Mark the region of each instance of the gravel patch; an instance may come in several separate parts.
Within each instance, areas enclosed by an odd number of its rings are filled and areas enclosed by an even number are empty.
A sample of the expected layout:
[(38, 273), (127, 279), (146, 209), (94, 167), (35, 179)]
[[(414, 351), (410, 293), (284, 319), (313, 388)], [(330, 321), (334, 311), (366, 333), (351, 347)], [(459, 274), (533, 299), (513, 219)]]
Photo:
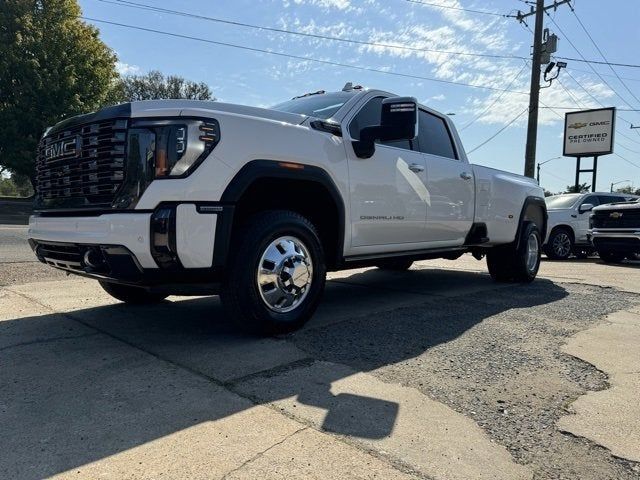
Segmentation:
[(0, 263), (0, 286), (25, 284), (28, 283), (54, 280), (59, 279), (65, 279), (69, 276), (64, 272), (37, 261), (31, 262)]
[(532, 284), (449, 299), (427, 299), (423, 305), (409, 307), (371, 317), (358, 317), (339, 324), (290, 335), (289, 340), (318, 359), (341, 363), (369, 372), (387, 382), (410, 386), (472, 418), (495, 440), (508, 448), (516, 461), (531, 466), (537, 479), (640, 479), (640, 465), (615, 458), (605, 449), (586, 440), (559, 432), (556, 427), (556, 420), (566, 413), (566, 406), (588, 390), (599, 390), (607, 387), (607, 377), (591, 365), (560, 352), (568, 337), (601, 321), (605, 315), (640, 304), (640, 296), (619, 292), (612, 289), (573, 284), (555, 284), (546, 280), (539, 280)]

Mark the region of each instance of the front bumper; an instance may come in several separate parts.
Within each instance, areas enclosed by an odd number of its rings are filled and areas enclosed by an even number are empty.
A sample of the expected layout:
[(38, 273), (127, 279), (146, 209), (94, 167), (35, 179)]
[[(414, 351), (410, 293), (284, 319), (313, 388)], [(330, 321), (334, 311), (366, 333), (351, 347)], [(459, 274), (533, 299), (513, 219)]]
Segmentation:
[(635, 253), (640, 252), (640, 229), (592, 229), (587, 236), (596, 249), (614, 251), (624, 253)]
[(57, 217), (31, 216), (29, 221), (28, 238), (36, 242), (47, 243), (86, 245), (120, 246), (132, 253), (136, 260), (143, 269), (158, 269), (157, 265), (151, 254), (150, 247), (150, 225), (151, 213), (115, 213), (95, 216), (79, 217)]
[[(146, 286), (158, 285), (218, 283), (225, 264), (233, 214), (233, 207), (209, 203), (162, 203), (153, 211), (106, 213), (94, 216), (31, 216), (27, 239), (39, 260), (52, 266), (72, 273), (109, 281)], [(157, 229), (158, 221), (168, 211), (172, 212), (170, 221), (163, 224), (165, 229), (159, 234)], [(165, 242), (164, 247), (165, 251), (159, 256), (158, 239)], [(170, 245), (168, 252), (165, 244)]]

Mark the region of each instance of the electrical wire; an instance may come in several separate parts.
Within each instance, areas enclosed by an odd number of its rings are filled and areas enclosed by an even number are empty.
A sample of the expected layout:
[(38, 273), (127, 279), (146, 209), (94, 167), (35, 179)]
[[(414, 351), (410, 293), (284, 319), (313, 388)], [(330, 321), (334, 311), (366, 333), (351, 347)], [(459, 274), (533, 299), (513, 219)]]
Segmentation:
[(513, 55), (506, 55), (442, 50), (430, 48), (425, 48), (413, 47), (406, 45), (398, 45), (345, 38), (273, 27), (263, 26), (242, 22), (229, 20), (160, 7), (128, 0), (97, 0), (103, 3), (124, 7), (189, 18), (236, 26), (277, 33), (344, 43), (367, 46), (417, 52), (423, 52), (475, 57), (514, 60), (525, 60), (525, 57)]
[[(557, 58), (564, 60), (577, 62), (591, 64), (598, 64), (603, 65), (624, 67), (631, 68), (640, 68), (640, 64), (635, 64), (619, 63), (604, 61), (590, 60), (583, 58), (579, 59), (577, 58), (565, 57), (557, 56)], [(550, 17), (552, 20), (553, 22), (553, 17)]]
[(528, 108), (520, 113), (489, 138), (466, 153), (469, 155), (487, 144), (499, 135), (505, 130), (519, 119), (523, 115), (528, 112)]
[(483, 10), (479, 10), (460, 7), (443, 5), (425, 1), (421, 0), (404, 0), (410, 3), (428, 6), (438, 8), (454, 10), (459, 11), (463, 11), (468, 13), (481, 14), (505, 18), (509, 15)]
[(604, 54), (587, 29), (575, 11), (575, 10), (572, 6), (571, 10), (573, 14), (585, 33), (588, 37), (600, 55), (607, 64), (612, 72), (628, 92), (636, 101), (640, 103), (640, 99), (633, 93), (627, 85), (618, 74), (611, 64), (607, 60)]
[[(558, 24), (547, 12), (545, 12), (555, 26), (558, 30), (575, 50), (582, 59), (587, 60), (582, 53)], [(591, 63), (588, 63), (589, 66), (605, 85), (621, 99), (625, 104), (631, 108), (635, 108), (627, 102), (625, 98), (620, 95), (600, 74), (593, 66)]]
[(474, 118), (462, 127), (461, 127), (459, 131), (463, 131), (473, 124), (482, 117), (501, 99), (505, 93), (507, 93), (512, 86), (517, 80), (524, 71), (527, 66), (526, 61), (523, 66), (516, 74), (512, 79), (505, 89), (501, 91), (491, 103), (479, 114)]
[[(218, 41), (193, 36), (153, 29), (83, 16), (79, 18), (89, 21), (106, 24), (173, 37), (191, 40), (254, 52), (277, 56), (285, 58), (289, 58), (345, 68), (415, 79), (447, 84), (494, 91), (502, 91), (501, 88), (484, 85), (469, 84), (469, 83), (441, 79), (385, 70), (351, 64), (337, 62), (281, 52)], [(511, 93), (523, 95), (528, 95), (528, 93), (513, 90)]]

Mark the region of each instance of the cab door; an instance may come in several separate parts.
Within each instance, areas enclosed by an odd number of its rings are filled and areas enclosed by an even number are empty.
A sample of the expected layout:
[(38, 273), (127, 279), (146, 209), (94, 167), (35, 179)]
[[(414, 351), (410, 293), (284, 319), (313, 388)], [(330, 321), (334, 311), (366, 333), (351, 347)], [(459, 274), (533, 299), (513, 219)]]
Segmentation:
[(368, 159), (356, 157), (350, 141), (359, 139), (359, 133), (362, 127), (379, 124), (381, 115), (382, 95), (368, 99), (347, 121), (348, 128), (344, 132), (348, 160), (352, 227), (352, 247), (362, 247), (385, 245), (385, 250), (401, 251), (417, 248), (414, 244), (424, 242), (424, 236), (428, 193), (425, 185), (426, 177), (425, 157), (418, 151), (412, 149), (413, 142), (408, 140), (382, 143), (376, 143), (375, 153)]
[(425, 158), (426, 170), (426, 184), (429, 195), (425, 239), (433, 248), (463, 245), (472, 225), (474, 216), (474, 184), (473, 171), (468, 163), (460, 159), (445, 119), (440, 116), (421, 109), (419, 113), (419, 133), (418, 137), (419, 147)]

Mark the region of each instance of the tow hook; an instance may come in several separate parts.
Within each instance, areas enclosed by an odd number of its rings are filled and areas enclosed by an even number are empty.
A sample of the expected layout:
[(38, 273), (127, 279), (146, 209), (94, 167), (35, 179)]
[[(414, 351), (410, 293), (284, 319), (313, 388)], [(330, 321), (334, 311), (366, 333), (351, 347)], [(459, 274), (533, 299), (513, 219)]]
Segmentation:
[(104, 258), (100, 249), (94, 248), (88, 248), (85, 252), (83, 257), (83, 261), (86, 267), (92, 270), (99, 270), (105, 266), (105, 262)]

